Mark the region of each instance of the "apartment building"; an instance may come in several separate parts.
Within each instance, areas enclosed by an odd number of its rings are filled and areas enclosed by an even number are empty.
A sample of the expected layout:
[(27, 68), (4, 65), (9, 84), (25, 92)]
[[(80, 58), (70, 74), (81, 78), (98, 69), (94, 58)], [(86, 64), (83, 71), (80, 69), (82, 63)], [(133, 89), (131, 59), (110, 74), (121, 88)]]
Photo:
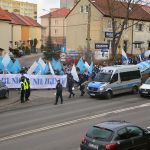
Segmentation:
[(25, 16), (31, 17), (32, 19), (37, 20), (37, 4), (32, 3), (24, 2), (13, 0), (0, 0), (0, 6), (1, 8), (10, 12), (15, 12), (13, 13), (19, 14)]

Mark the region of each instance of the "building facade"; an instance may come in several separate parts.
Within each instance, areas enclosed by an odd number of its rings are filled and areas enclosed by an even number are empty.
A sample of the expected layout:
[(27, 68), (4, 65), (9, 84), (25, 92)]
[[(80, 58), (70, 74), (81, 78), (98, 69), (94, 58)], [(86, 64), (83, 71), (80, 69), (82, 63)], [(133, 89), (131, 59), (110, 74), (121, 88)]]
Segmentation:
[[(112, 36), (113, 32), (112, 31), (112, 25), (111, 18), (109, 15), (106, 4), (107, 0), (98, 0), (93, 3), (91, 0), (91, 2), (86, 0), (80, 0), (77, 4), (70, 12), (66, 17), (67, 30), (66, 33), (66, 46), (68, 49), (72, 49), (81, 51), (86, 54), (88, 48), (90, 47), (91, 55), (95, 56), (95, 58), (99, 60), (100, 59), (107, 59), (112, 57)], [(129, 21), (126, 29), (124, 30), (120, 40), (120, 42), (117, 49), (117, 54), (121, 54), (123, 49), (129, 54), (134, 55), (139, 54), (141, 53), (141, 49), (137, 44), (139, 41), (141, 44), (145, 43), (145, 45), (143, 45), (144, 49), (147, 49), (150, 35), (149, 28), (150, 19), (150, 15), (145, 11), (141, 8), (140, 9), (140, 10), (134, 14), (130, 20)], [(122, 9), (119, 14), (115, 14), (116, 16), (116, 20), (117, 24), (121, 23), (124, 15)], [(103, 47), (105, 46), (109, 47), (107, 52), (102, 51), (97, 47)], [(89, 6), (91, 11), (90, 20), (89, 19), (88, 10)], [(143, 24), (143, 26), (148, 26), (144, 29), (146, 30), (141, 29), (141, 25), (137, 25), (139, 24)], [(88, 22), (90, 22), (90, 27), (88, 30)], [(88, 41), (88, 35), (90, 35), (89, 44)], [(104, 54), (106, 54), (107, 55), (103, 58)], [(142, 31), (137, 31), (137, 29), (141, 30)]]
[(55, 11), (51, 12), (50, 13), (43, 16), (41, 16), (41, 24), (44, 30), (42, 31), (45, 32), (41, 35), (43, 35), (43, 40), (45, 44), (50, 36), (51, 40), (52, 44), (59, 45), (57, 44), (62, 45), (66, 45), (66, 26), (65, 17), (69, 12), (70, 10), (66, 8), (60, 8)]
[(24, 2), (13, 0), (0, 0), (0, 6), (1, 8), (10, 12), (15, 12), (13, 13), (19, 14), (24, 16), (28, 16), (36, 20), (37, 20), (37, 4), (32, 3)]
[(65, 8), (70, 8), (70, 9), (74, 7), (74, 6), (77, 2), (79, 0), (60, 0), (60, 8), (67, 7)]
[(11, 27), (10, 25), (11, 19), (7, 13), (8, 12), (6, 12), (0, 8), (0, 40), (1, 38), (0, 43), (0, 49), (1, 49), (5, 50), (2, 52), (5, 52), (3, 53), (8, 52), (9, 48), (9, 42), (11, 39), (11, 30), (10, 26)]

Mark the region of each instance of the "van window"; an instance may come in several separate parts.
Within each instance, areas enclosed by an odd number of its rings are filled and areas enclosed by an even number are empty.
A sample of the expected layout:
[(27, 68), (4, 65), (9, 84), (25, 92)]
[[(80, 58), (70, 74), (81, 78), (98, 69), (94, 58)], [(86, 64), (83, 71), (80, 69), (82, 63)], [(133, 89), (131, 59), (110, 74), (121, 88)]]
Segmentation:
[(116, 74), (114, 74), (111, 80), (111, 83), (113, 83), (117, 81), (118, 81), (118, 73)]
[(137, 71), (133, 71), (123, 72), (120, 73), (120, 77), (121, 81), (127, 81), (135, 79), (137, 79), (141, 78), (140, 72), (138, 69)]
[(94, 81), (101, 82), (110, 82), (110, 81), (112, 74), (113, 73), (101, 73), (97, 74), (97, 75), (94, 80)]

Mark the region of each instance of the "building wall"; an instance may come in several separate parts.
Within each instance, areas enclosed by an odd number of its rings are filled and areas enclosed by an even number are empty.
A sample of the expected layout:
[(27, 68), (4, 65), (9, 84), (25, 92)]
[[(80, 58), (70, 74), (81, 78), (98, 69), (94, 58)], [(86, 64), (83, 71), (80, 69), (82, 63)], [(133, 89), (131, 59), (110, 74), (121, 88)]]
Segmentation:
[(25, 45), (28, 46), (28, 42), (27, 42), (29, 39), (29, 27), (27, 26), (22, 26), (21, 29), (21, 41), (25, 41)]
[(36, 37), (38, 41), (37, 48), (40, 49), (41, 47), (41, 43), (42, 45), (41, 40), (41, 33), (42, 35), (41, 31), (41, 27), (36, 27)]
[[(149, 45), (150, 47), (150, 22), (143, 22), (143, 29), (142, 31), (138, 31), (136, 28), (136, 24), (133, 29), (134, 30), (133, 33), (134, 37), (133, 35), (134, 39), (133, 37), (133, 43), (140, 42), (141, 42), (141, 48), (136, 48), (134, 43), (133, 45), (133, 50), (135, 54), (140, 54), (149, 49), (150, 49)], [(136, 22), (137, 21), (134, 21), (134, 25)]]
[(21, 25), (11, 25), (12, 27), (12, 32), (10, 33), (14, 34), (10, 36), (12, 37), (11, 41), (13, 41), (13, 46), (12, 44), (13, 48), (17, 48), (17, 45), (15, 45), (15, 42), (20, 42), (21, 40)]
[(8, 12), (13, 12), (21, 15), (28, 16), (36, 20), (37, 18), (37, 4), (30, 3), (26, 2), (22, 2), (13, 0), (0, 0), (0, 7), (4, 9), (10, 11)]
[[(85, 7), (89, 5), (89, 2), (86, 0), (81, 0), (75, 8), (69, 15), (66, 19), (67, 26), (66, 39), (67, 48), (69, 49), (73, 49), (83, 51), (85, 52), (87, 49), (87, 28), (88, 18), (88, 14), (89, 13), (85, 12)], [(93, 50), (95, 50), (95, 43), (108, 43), (108, 40), (112, 40), (112, 38), (105, 38), (105, 32), (112, 32), (112, 28), (110, 29), (106, 27), (109, 25), (107, 25), (110, 19), (109, 17), (104, 17), (92, 4), (91, 6), (91, 23), (90, 38), (91, 36), (90, 47), (91, 51), (94, 52)], [(131, 28), (123, 32), (123, 34), (120, 43), (120, 48), (118, 49), (118, 53), (121, 53), (121, 49), (123, 48), (123, 44), (124, 40), (128, 41), (127, 50), (128, 53), (131, 53), (132, 43), (132, 30)], [(84, 7), (84, 11), (81, 13), (80, 11), (82, 5)], [(122, 21), (120, 20), (118, 19), (118, 21)], [(111, 54), (111, 50), (110, 48), (110, 52)]]
[[(50, 18), (51, 26), (50, 24), (51, 28), (50, 26), (51, 30), (51, 37), (54, 38), (58, 38), (62, 37), (60, 38), (64, 37), (65, 39), (66, 35), (66, 25), (65, 18), (63, 17), (52, 17)], [(45, 36), (43, 38), (44, 43), (46, 43), (47, 39), (49, 35), (49, 18), (41, 18), (41, 25), (46, 29), (42, 30), (45, 32)]]
[(0, 40), (1, 38), (0, 43), (0, 47), (4, 49), (6, 53), (7, 52), (9, 51), (9, 43), (11, 40), (11, 27), (9, 23), (10, 22), (1, 21), (0, 19)]

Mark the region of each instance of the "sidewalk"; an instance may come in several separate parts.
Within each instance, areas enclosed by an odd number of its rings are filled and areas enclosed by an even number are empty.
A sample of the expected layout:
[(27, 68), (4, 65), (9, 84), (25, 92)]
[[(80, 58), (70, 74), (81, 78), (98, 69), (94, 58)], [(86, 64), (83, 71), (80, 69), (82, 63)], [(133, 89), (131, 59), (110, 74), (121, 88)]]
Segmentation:
[[(0, 112), (4, 112), (12, 110), (26, 108), (34, 106), (44, 105), (46, 104), (53, 105), (55, 102), (55, 90), (35, 90), (31, 91), (30, 101), (24, 103), (20, 103), (20, 93), (18, 91), (12, 90), (14, 91), (10, 91), (10, 95), (9, 99), (0, 99)], [(80, 96), (80, 91), (76, 90), (77, 91), (74, 91), (76, 95), (75, 96), (74, 98), (68, 98), (69, 94), (68, 91), (64, 90), (63, 93), (63, 95), (64, 103), (68, 101), (77, 100), (83, 98), (81, 97)]]

